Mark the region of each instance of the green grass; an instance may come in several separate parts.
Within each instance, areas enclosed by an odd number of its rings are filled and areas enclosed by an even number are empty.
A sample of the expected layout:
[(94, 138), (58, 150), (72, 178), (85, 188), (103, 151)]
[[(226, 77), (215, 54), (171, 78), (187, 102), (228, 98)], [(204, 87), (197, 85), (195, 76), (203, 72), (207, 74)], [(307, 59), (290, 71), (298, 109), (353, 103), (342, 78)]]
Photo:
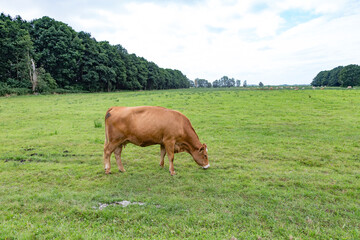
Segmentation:
[[(227, 89), (189, 89), (179, 90), (36, 96), (27, 96), (0, 98), (0, 239), (229, 239), (233, 237), (242, 239), (360, 239), (360, 90), (275, 90), (271, 91)], [(102, 160), (104, 136), (104, 115), (109, 106), (128, 106), (145, 105), (157, 105), (179, 110), (189, 117), (202, 142), (208, 145), (211, 168), (204, 171), (185, 153), (175, 155), (176, 176), (171, 177), (168, 171), (168, 161), (164, 170), (159, 167), (159, 146), (142, 148), (129, 144), (122, 153), (126, 173), (117, 173), (115, 160), (112, 156), (113, 175), (104, 175)], [(102, 210), (98, 209), (99, 203), (112, 203), (123, 200), (146, 203), (142, 206), (132, 204), (126, 207), (110, 205)]]

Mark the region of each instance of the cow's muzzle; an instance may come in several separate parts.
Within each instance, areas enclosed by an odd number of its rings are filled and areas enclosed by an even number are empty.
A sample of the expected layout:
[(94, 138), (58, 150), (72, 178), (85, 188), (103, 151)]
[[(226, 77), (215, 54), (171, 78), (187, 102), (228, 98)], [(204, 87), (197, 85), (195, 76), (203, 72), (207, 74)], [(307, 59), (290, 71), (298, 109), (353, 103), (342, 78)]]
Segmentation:
[(205, 165), (207, 166), (203, 166), (203, 169), (208, 169), (210, 166), (210, 164)]

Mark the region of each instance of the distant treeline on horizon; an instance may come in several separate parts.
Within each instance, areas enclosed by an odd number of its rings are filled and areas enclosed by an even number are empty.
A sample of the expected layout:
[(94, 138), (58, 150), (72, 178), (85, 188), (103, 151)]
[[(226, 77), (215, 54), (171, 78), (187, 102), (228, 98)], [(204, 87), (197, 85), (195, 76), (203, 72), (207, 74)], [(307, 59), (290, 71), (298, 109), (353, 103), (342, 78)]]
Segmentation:
[(339, 66), (331, 70), (327, 70), (319, 72), (313, 80), (311, 84), (311, 85), (316, 86), (339, 86), (343, 87), (354, 86), (359, 86), (360, 84), (360, 66), (359, 66), (355, 64), (351, 64), (344, 67), (343, 66)]
[(125, 90), (142, 90), (186, 88), (190, 87), (189, 79), (179, 70), (159, 68), (156, 64), (134, 54), (130, 54), (120, 45), (112, 45), (105, 41), (99, 42), (88, 33), (82, 31), (77, 32), (64, 23), (45, 16), (28, 22), (18, 16), (14, 18), (1, 12), (0, 22), (0, 95), (15, 93), (70, 91), (82, 91), (91, 92)]
[[(204, 79), (189, 80), (181, 71), (177, 70), (160, 68), (156, 64), (134, 54), (129, 54), (125, 48), (120, 45), (112, 45), (106, 41), (99, 42), (88, 33), (82, 31), (77, 32), (66, 24), (45, 16), (28, 22), (18, 16), (14, 18), (1, 12), (0, 19), (0, 96), (13, 93), (18, 94), (36, 93), (95, 92), (126, 90), (138, 90), (171, 89), (195, 87), (240, 87), (242, 81), (224, 76), (212, 83)], [(360, 86), (360, 69), (358, 65), (353, 64), (344, 67), (340, 66), (329, 71), (322, 71), (313, 79), (311, 86)], [(247, 87), (247, 81), (243, 80), (243, 87)]]

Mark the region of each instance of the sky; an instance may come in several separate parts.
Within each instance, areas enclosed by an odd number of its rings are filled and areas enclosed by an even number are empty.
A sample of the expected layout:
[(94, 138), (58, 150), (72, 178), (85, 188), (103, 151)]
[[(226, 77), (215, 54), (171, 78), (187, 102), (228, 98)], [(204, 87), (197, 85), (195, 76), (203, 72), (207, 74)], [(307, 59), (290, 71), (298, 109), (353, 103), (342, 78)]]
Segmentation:
[(247, 80), (247, 84), (257, 84), (261, 82), (267, 85), (294, 84), (309, 84), (318, 72), (350, 64), (360, 64), (360, 0), (354, 0), (186, 0), (135, 0), (131, 1), (117, 0), (67, 0), (57, 1), (35, 0), (0, 0), (0, 11), (13, 17), (17, 15), (28, 21), (47, 16), (66, 23), (77, 31), (89, 32), (98, 41), (107, 41), (114, 45), (121, 44), (128, 51), (155, 63), (162, 68), (178, 69), (190, 79), (201, 78), (211, 82), (225, 76), (243, 81)]

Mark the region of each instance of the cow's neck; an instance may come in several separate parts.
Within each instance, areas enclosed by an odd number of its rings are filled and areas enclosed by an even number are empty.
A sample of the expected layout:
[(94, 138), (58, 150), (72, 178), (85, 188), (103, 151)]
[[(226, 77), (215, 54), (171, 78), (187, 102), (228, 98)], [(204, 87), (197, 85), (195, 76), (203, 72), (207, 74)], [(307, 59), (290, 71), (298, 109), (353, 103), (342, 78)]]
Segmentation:
[(186, 144), (189, 149), (187, 149), (189, 153), (191, 153), (195, 151), (200, 149), (202, 145), (200, 141), (198, 136), (192, 127), (189, 127), (187, 131), (187, 137), (188, 135), (187, 143), (188, 144)]

